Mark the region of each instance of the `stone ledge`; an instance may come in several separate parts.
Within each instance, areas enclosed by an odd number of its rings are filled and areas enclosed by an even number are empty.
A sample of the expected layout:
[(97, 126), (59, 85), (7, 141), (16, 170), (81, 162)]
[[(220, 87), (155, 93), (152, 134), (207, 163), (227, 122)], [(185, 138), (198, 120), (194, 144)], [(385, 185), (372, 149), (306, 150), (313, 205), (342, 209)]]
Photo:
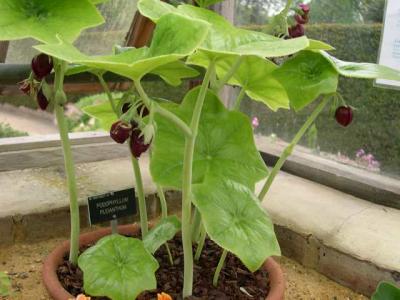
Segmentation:
[[(277, 177), (263, 204), (276, 224), (276, 231), (284, 254), (361, 293), (369, 295), (380, 280), (388, 280), (400, 282), (400, 240), (396, 238), (400, 227), (400, 211), (365, 201), (328, 187), (296, 176), (281, 172)], [(68, 198), (64, 180), (63, 167), (47, 168), (0, 172), (1, 207), (0, 216), (0, 243), (9, 244), (17, 241), (42, 239), (57, 236), (68, 237), (69, 223)], [(82, 227), (88, 226), (86, 202), (88, 196), (130, 187), (134, 185), (134, 181), (130, 158), (124, 158), (106, 161), (78, 164), (77, 171)], [(150, 217), (158, 215), (158, 202), (154, 196), (156, 189), (151, 180), (148, 165), (148, 157), (144, 156), (141, 161)], [(179, 193), (168, 192), (167, 200), (173, 207), (170, 211), (177, 211), (180, 204)], [(133, 222), (132, 218), (126, 222)]]
[[(284, 255), (291, 257), (329, 277), (365, 295), (370, 295), (380, 280), (399, 281), (400, 261), (400, 241), (397, 237), (400, 226), (400, 210), (389, 208), (360, 199), (311, 181), (281, 172), (276, 179), (264, 201), (263, 205), (272, 217), (275, 224)], [(261, 184), (256, 187), (261, 190)]]

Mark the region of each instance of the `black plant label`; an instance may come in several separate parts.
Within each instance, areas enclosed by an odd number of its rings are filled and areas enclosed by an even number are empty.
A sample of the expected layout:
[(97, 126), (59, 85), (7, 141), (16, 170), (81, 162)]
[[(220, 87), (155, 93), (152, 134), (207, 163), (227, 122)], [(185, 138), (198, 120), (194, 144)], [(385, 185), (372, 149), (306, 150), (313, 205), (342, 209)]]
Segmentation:
[(135, 191), (134, 187), (129, 189), (123, 190), (90, 197), (88, 199), (89, 219), (91, 225), (109, 221), (116, 220), (120, 218), (137, 214), (137, 208), (135, 196)]

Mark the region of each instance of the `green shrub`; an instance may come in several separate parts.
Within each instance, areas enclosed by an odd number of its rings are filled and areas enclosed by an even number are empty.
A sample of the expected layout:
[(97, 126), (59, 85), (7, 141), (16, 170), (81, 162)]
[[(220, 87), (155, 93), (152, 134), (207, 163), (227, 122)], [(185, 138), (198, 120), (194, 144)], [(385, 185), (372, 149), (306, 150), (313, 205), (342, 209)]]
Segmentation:
[[(370, 80), (346, 79), (340, 82), (340, 91), (348, 104), (356, 108), (353, 123), (347, 128), (343, 128), (338, 125), (327, 110), (316, 122), (318, 141), (321, 150), (332, 153), (341, 153), (354, 159), (356, 150), (362, 148), (367, 152), (372, 153), (381, 164), (381, 169), (385, 172), (400, 175), (400, 91), (374, 87)], [(357, 25), (319, 24), (306, 27), (306, 32), (308, 37), (322, 40), (332, 45), (337, 49), (332, 53), (342, 60), (377, 62), (382, 24)], [(284, 140), (289, 141), (305, 121), (312, 109), (312, 106), (297, 114), (290, 111), (280, 111), (274, 114), (261, 104), (251, 101), (245, 101), (242, 109), (251, 116), (257, 116), (260, 120), (260, 131), (267, 135), (274, 133)], [(302, 144), (307, 146), (307, 140), (303, 139)]]
[(17, 137), (23, 136), (27, 136), (28, 134), (25, 132), (23, 132), (13, 129), (9, 124), (0, 122), (0, 138)]

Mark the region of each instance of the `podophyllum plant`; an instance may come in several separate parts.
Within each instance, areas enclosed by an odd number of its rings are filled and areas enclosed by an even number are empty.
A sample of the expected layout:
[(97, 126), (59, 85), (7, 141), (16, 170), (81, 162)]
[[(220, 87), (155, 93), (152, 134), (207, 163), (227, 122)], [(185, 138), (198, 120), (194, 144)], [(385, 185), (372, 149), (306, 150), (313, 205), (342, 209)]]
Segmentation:
[[(236, 28), (222, 17), (205, 8), (218, 1), (197, 0), (198, 7), (185, 4), (174, 6), (158, 0), (139, 0), (138, 10), (157, 24), (150, 47), (124, 49), (116, 46), (112, 55), (92, 57), (82, 53), (71, 44), (82, 29), (98, 25), (102, 20), (94, 4), (101, 1), (77, 0), (7, 0), (0, 3), (0, 39), (5, 40), (32, 37), (42, 42), (36, 49), (50, 57), (54, 66), (55, 82), (53, 88), (41, 81), (46, 99), (54, 102), (62, 139), (71, 198), (72, 229), (70, 258), (76, 263), (79, 226), (73, 165), (63, 113), (66, 98), (63, 88), (63, 77), (85, 71), (96, 73), (109, 96), (110, 102), (86, 108), (86, 112), (98, 118), (118, 143), (128, 141), (134, 158), (135, 173), (138, 169), (137, 158), (150, 146), (150, 169), (162, 202), (163, 219), (148, 233), (144, 198), (138, 197), (143, 236), (141, 240), (115, 234), (102, 239), (79, 257), (78, 263), (84, 273), (84, 289), (89, 294), (109, 297), (113, 299), (133, 299), (142, 291), (156, 288), (155, 272), (159, 266), (153, 255), (158, 248), (174, 236), (181, 227), (184, 255), (184, 276), (183, 297), (191, 295), (193, 283), (193, 260), (192, 245), (197, 243), (195, 259), (199, 258), (207, 236), (224, 249), (213, 278), (216, 286), (227, 252), (233, 252), (251, 272), (258, 270), (269, 256), (281, 254), (272, 223), (260, 204), (287, 157), (330, 100), (336, 105), (340, 98), (337, 94), (338, 76), (400, 80), (400, 72), (375, 64), (343, 62), (327, 53), (332, 47), (322, 42), (309, 39), (298, 32), (308, 19), (308, 7), (295, 8), (294, 24), (287, 23), (292, 1), (272, 21), (270, 31), (273, 35)], [(272, 110), (292, 108), (297, 111), (322, 98), (271, 171), (267, 169), (255, 145), (250, 119), (238, 111), (245, 95), (252, 99), (263, 103)], [(199, 76), (190, 64), (204, 69), (202, 84), (188, 92), (180, 104), (149, 97), (142, 86), (142, 78), (150, 73), (173, 85), (179, 85), (182, 79)], [(133, 83), (133, 88), (120, 99), (114, 99), (103, 79), (103, 73), (109, 71), (129, 78)], [(182, 190), (182, 221), (168, 216), (162, 188)], [(227, 84), (241, 88), (232, 111), (224, 107), (218, 95), (222, 87)], [(255, 184), (265, 179), (259, 195), (255, 196)], [(139, 191), (143, 186), (137, 173), (136, 187)], [(282, 57), (284, 62), (278, 65), (272, 61)], [(290, 39), (289, 35), (298, 37)]]

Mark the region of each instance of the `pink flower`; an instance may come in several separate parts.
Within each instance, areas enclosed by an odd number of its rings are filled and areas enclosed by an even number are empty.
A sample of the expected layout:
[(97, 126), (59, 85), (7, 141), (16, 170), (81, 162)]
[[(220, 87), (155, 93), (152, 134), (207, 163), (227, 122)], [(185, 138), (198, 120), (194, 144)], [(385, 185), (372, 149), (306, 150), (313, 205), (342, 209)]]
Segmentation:
[(363, 149), (359, 149), (356, 153), (356, 157), (359, 158), (365, 155), (365, 151)]
[(252, 121), (252, 125), (253, 129), (256, 129), (259, 125), (259, 121), (257, 117), (253, 117)]

